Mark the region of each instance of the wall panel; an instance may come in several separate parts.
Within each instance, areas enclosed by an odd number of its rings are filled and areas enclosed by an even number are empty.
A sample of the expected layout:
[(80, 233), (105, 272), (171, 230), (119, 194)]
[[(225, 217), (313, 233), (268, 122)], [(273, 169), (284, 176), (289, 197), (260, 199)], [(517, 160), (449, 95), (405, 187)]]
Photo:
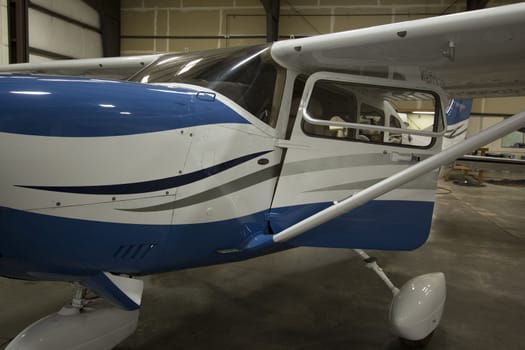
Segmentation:
[(74, 0), (75, 1), (67, 0), (31, 0), (31, 4), (37, 5), (73, 19), (91, 26), (98, 28), (100, 27), (100, 19), (97, 11), (82, 1)]
[(99, 33), (75, 25), (32, 9), (30, 7), (29, 12), (29, 37), (30, 53), (39, 52), (36, 50), (41, 50), (68, 57), (78, 58), (97, 57), (102, 56), (102, 47)]
[[(144, 47), (144, 54), (160, 52), (167, 50), (190, 50), (200, 48), (215, 48), (232, 46), (252, 42), (259, 42), (266, 37), (266, 19), (264, 9), (260, 0), (121, 0), (122, 18), (121, 33), (123, 47), (121, 51), (122, 55), (137, 54), (137, 48)], [(463, 5), (459, 2), (440, 0), (357, 0), (353, 1), (341, 0), (281, 0), (280, 34), (281, 39), (306, 36), (365, 27), (369, 26), (454, 12), (463, 10)], [(153, 45), (145, 45), (139, 42), (145, 39), (151, 40)], [(138, 41), (136, 45), (132, 43), (133, 39)], [(189, 43), (192, 39), (196, 43)]]
[(98, 12), (81, 0), (32, 0), (29, 5), (28, 21), (29, 25), (29, 44), (30, 62), (39, 62), (43, 60), (54, 59), (100, 57), (103, 56), (102, 47), (102, 40), (100, 32), (100, 20)]
[(0, 64), (9, 64), (9, 53), (8, 32), (8, 27), (7, 4), (7, 0), (0, 0)]

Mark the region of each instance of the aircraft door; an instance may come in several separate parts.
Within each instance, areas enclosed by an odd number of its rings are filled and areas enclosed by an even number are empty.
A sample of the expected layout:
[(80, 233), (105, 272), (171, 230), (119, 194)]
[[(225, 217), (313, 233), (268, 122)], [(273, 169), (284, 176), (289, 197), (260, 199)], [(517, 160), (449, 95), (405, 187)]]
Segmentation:
[[(270, 220), (272, 230), (276, 233), (340, 200), (347, 198), (360, 190), (370, 186), (441, 150), (441, 137), (445, 129), (442, 114), (442, 95), (438, 89), (423, 83), (412, 84), (408, 82), (324, 72), (318, 72), (307, 78), (290, 139), (284, 145), (286, 151), (279, 181), (272, 205)], [(412, 249), (424, 242), (429, 232), (437, 177), (436, 170), (314, 230), (293, 240), (291, 244), (318, 246), (386, 249)]]

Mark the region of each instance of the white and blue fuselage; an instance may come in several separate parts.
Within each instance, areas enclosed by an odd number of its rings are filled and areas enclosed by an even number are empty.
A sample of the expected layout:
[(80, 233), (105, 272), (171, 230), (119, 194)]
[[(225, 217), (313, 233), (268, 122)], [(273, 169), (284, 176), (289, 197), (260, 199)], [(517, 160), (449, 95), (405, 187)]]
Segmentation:
[[(286, 147), (282, 141), (287, 121), (267, 124), (237, 101), (209, 88), (189, 83), (151, 84), (68, 77), (20, 75), (5, 75), (0, 77), (0, 247), (0, 275), (24, 279), (73, 280), (105, 271), (137, 275), (238, 260), (296, 246), (318, 246), (386, 249), (413, 249), (425, 242), (430, 229), (437, 173), (412, 183), (325, 224), (289, 242), (260, 251), (243, 252), (241, 248), (256, 235), (272, 235), (348, 196), (408, 166), (408, 162), (393, 158), (385, 146), (312, 137), (303, 132), (300, 118), (292, 122), (293, 132)], [(288, 117), (292, 87), (284, 86), (282, 108), (273, 111), (280, 118)], [(441, 145), (418, 151), (421, 155), (430, 154)]]

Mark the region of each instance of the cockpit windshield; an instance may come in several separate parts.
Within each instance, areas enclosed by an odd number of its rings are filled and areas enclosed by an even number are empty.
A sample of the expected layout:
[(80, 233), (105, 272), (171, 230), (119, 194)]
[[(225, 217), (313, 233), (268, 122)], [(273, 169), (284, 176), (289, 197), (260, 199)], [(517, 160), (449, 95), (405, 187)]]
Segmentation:
[(220, 49), (198, 52), (164, 55), (154, 63), (133, 76), (128, 80), (145, 83), (182, 83), (198, 85), (212, 89), (226, 96), (266, 123), (274, 126), (275, 120), (272, 111), (272, 105), (277, 77), (278, 67), (272, 59), (270, 53), (270, 46), (266, 45), (249, 47)]

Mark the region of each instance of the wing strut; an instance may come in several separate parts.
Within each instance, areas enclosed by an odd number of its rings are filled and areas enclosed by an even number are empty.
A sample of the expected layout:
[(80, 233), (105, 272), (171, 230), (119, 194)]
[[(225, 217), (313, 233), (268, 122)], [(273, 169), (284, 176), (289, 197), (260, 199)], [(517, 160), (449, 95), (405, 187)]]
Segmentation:
[(517, 129), (525, 126), (525, 111), (523, 111), (463, 141), (429, 158), (399, 172), (341, 201), (335, 203), (331, 206), (301, 221), (274, 235), (258, 235), (253, 238), (245, 245), (244, 250), (256, 250), (265, 248), (277, 243), (285, 242), (298, 236), (320, 225), (352, 210), (424, 174), (451, 162), (467, 153), (502, 137)]

